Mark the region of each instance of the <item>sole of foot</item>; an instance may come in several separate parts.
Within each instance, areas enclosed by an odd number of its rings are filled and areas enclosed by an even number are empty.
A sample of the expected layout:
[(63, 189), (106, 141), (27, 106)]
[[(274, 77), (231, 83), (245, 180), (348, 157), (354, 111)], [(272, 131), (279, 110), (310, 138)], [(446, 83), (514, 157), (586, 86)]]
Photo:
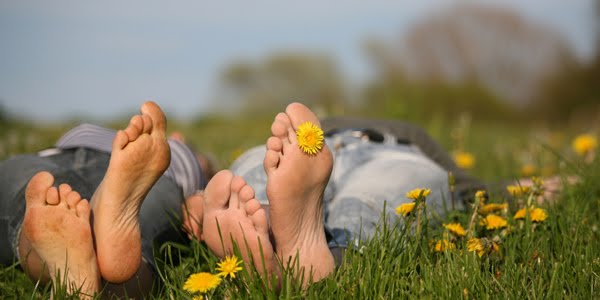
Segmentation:
[(267, 194), (270, 206), (271, 229), (274, 237), (277, 254), (284, 264), (290, 264), (299, 267), (295, 271), (304, 272), (304, 285), (310, 280), (317, 281), (331, 273), (334, 268), (334, 261), (326, 241), (323, 222), (323, 194), (333, 167), (333, 157), (328, 147), (324, 143), (321, 150), (313, 155), (306, 154), (300, 148), (297, 140), (296, 131), (301, 124), (308, 121), (320, 127), (320, 123), (316, 115), (305, 106), (299, 103), (291, 103), (284, 112), (277, 115), (271, 127), (272, 135), (267, 142), (267, 151), (264, 162), (264, 166), (267, 176)]
[(203, 226), (203, 234), (204, 240), (211, 251), (221, 258), (234, 254), (234, 244), (237, 246), (247, 267), (253, 263), (259, 273), (264, 276), (273, 274), (276, 264), (273, 248), (269, 239), (269, 227), (265, 210), (261, 206), (255, 196), (253, 188), (246, 184), (242, 177), (234, 176), (229, 170), (223, 170), (216, 174), (208, 184), (204, 192), (205, 202)]
[(140, 208), (146, 195), (170, 164), (170, 150), (166, 137), (166, 120), (163, 112), (158, 105), (152, 102), (146, 102), (140, 107), (141, 114), (132, 117), (126, 129), (118, 131), (113, 141), (111, 157), (107, 171), (104, 178), (92, 197), (93, 225), (96, 242), (96, 250), (101, 274), (104, 279), (110, 282), (121, 283), (131, 278), (139, 268), (141, 261), (141, 236), (138, 219)]
[[(22, 234), (45, 265), (54, 284), (66, 284), (67, 292), (79, 291), (81, 298), (94, 295), (98, 290), (100, 285), (100, 276), (94, 249), (90, 221), (90, 207), (87, 200), (82, 200), (80, 195), (67, 184), (61, 184), (59, 188), (53, 187), (54, 178), (49, 172), (39, 172), (31, 179), (26, 189), (26, 210), (22, 227)], [(26, 254), (21, 252), (21, 259), (25, 259)]]

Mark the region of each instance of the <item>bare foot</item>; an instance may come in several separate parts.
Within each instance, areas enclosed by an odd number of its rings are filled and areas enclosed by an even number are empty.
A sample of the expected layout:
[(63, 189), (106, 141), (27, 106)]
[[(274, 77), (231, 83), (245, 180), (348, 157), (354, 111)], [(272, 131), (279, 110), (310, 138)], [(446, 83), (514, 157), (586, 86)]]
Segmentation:
[(141, 238), (138, 217), (142, 202), (151, 188), (170, 164), (170, 151), (166, 137), (166, 120), (164, 114), (158, 105), (152, 102), (145, 102), (141, 108), (141, 115), (133, 116), (127, 128), (117, 132), (113, 142), (111, 158), (106, 174), (92, 198), (93, 221), (98, 261), (102, 277), (110, 282), (120, 283), (130, 279), (137, 271), (141, 262)]
[(194, 238), (198, 239), (200, 242), (202, 239), (202, 228), (204, 212), (204, 191), (199, 191), (185, 199), (184, 203), (182, 203), (182, 228), (187, 235), (190, 240)]
[(254, 190), (246, 183), (242, 177), (234, 176), (229, 170), (223, 170), (216, 174), (207, 185), (205, 192), (205, 211), (203, 224), (204, 240), (211, 251), (221, 258), (234, 253), (233, 241), (238, 246), (247, 267), (253, 260), (255, 268), (263, 275), (272, 275), (277, 264), (269, 237), (268, 224), (266, 213), (254, 195)]
[(267, 153), (264, 161), (264, 165), (267, 176), (267, 194), (270, 205), (271, 228), (274, 236), (277, 254), (284, 264), (295, 263), (296, 255), (299, 259), (299, 268), (295, 271), (304, 272), (304, 284), (308, 284), (309, 276), (312, 273), (312, 280), (317, 281), (328, 275), (334, 268), (334, 260), (328, 247), (324, 231), (323, 218), (323, 194), (332, 170), (333, 162), (332, 154), (326, 145), (315, 155), (307, 155), (299, 148), (295, 131), (305, 120), (320, 126), (319, 120), (307, 107), (298, 103), (291, 103), (286, 109), (286, 113), (279, 113), (276, 117), (271, 128), (273, 136), (267, 141)]
[(39, 172), (31, 179), (26, 190), (26, 210), (23, 222), (22, 233), (24, 238), (28, 240), (34, 250), (44, 263), (54, 284), (66, 284), (68, 293), (80, 292), (80, 297), (88, 296), (91, 298), (100, 288), (100, 279), (90, 226), (90, 206), (86, 200), (82, 200), (80, 195), (67, 184), (61, 184), (58, 189), (52, 186), (54, 179), (49, 172)]

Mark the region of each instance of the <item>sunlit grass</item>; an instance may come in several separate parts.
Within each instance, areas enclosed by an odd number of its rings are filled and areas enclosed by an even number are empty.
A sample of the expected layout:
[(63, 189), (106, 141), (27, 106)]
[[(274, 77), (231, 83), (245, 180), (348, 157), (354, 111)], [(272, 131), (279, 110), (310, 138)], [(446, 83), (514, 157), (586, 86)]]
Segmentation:
[[(524, 164), (534, 164), (538, 175), (580, 176), (580, 183), (566, 188), (552, 205), (545, 203), (540, 205), (548, 215), (543, 222), (534, 223), (529, 216), (519, 221), (513, 218), (515, 213), (527, 204), (527, 199), (512, 201), (503, 216), (507, 219), (508, 227), (489, 230), (480, 225), (478, 212), (473, 212), (474, 207), (469, 204), (466, 211), (449, 213), (443, 224), (460, 223), (468, 231), (472, 216), (476, 216), (474, 231), (477, 237), (499, 242), (499, 251), (479, 255), (467, 250), (468, 237), (454, 237), (440, 224), (425, 226), (418, 235), (400, 223), (383, 222), (371, 240), (362, 242), (357, 249), (345, 252), (344, 263), (331, 276), (302, 291), (296, 274), (286, 273), (279, 292), (265, 287), (256, 270), (246, 268), (224, 281), (210, 294), (212, 299), (272, 299), (276, 298), (299, 299), (380, 299), (425, 298), (475, 299), (488, 298), (566, 298), (587, 299), (600, 297), (600, 184), (600, 164), (597, 159), (588, 162), (571, 150), (571, 139), (580, 132), (556, 131), (542, 128), (480, 123), (474, 124), (459, 119), (450, 122), (433, 119), (422, 124), (450, 152), (456, 150), (467, 151), (475, 157), (475, 163), (468, 172), (487, 181), (511, 180), (520, 176)], [(271, 118), (229, 120), (214, 118), (191, 124), (170, 123), (170, 129), (181, 131), (197, 149), (214, 154), (224, 167), (229, 165), (240, 152), (264, 142), (269, 134)], [(216, 272), (218, 259), (208, 251), (204, 244), (193, 241), (189, 245), (165, 244), (157, 255), (161, 285), (153, 296), (157, 299), (191, 299), (192, 295), (183, 290), (183, 285), (191, 274), (199, 272)], [(13, 154), (34, 152), (51, 146), (66, 126), (51, 128), (17, 127), (4, 129), (0, 135), (0, 158), (5, 159)], [(17, 265), (0, 267), (0, 295), (7, 298), (49, 298), (51, 287), (38, 285), (28, 279)], [(449, 239), (456, 247), (438, 253), (432, 245), (440, 239)], [(508, 195), (490, 191), (488, 203), (506, 203)], [(64, 288), (55, 298), (64, 299)], [(418, 222), (428, 222), (426, 216)]]

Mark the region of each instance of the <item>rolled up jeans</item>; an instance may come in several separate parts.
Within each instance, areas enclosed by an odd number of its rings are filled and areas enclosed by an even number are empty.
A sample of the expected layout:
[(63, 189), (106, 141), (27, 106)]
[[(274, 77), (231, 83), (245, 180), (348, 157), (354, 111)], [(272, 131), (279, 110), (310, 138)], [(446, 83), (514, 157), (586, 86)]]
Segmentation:
[[(357, 243), (359, 237), (364, 240), (373, 235), (385, 209), (388, 222), (395, 222), (399, 217), (394, 212), (398, 205), (412, 201), (406, 198), (405, 194), (415, 188), (431, 188), (431, 195), (426, 199), (429, 209), (440, 215), (444, 213), (444, 208), (450, 199), (447, 171), (427, 157), (415, 145), (386, 142), (375, 142), (347, 134), (342, 131), (326, 139), (326, 143), (332, 151), (334, 159), (334, 167), (324, 195), (324, 222), (330, 248), (349, 247), (348, 243)], [(234, 173), (243, 177), (255, 190), (256, 199), (264, 205), (268, 205), (266, 190), (267, 177), (262, 165), (266, 151), (265, 146), (259, 146), (249, 150), (237, 159), (231, 168)]]
[[(110, 154), (85, 148), (61, 150), (58, 154), (46, 156), (40, 156), (33, 154), (15, 156), (7, 160), (0, 162), (0, 246), (0, 264), (9, 265), (19, 260), (18, 240), (25, 211), (25, 190), (28, 183), (35, 174), (42, 171), (47, 171), (55, 177), (54, 187), (66, 182), (85, 199), (90, 200), (94, 192), (104, 177), (110, 158)], [(181, 217), (181, 204), (184, 200), (182, 190), (169, 178), (162, 176), (149, 192), (141, 206), (139, 219), (142, 241), (142, 258), (155, 270), (155, 261), (154, 257), (155, 247), (167, 240), (186, 240), (179, 227)]]

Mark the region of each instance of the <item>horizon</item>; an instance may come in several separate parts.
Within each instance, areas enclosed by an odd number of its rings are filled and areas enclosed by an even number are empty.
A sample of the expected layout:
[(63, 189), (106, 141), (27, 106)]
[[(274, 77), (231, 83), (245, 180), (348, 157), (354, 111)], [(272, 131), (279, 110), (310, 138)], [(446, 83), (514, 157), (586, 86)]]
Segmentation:
[[(0, 57), (0, 106), (11, 116), (42, 122), (52, 122), (77, 119), (108, 121), (135, 110), (145, 100), (156, 100), (170, 116), (183, 120), (209, 113), (212, 105), (218, 100), (215, 94), (220, 72), (229, 64), (240, 59), (256, 61), (282, 51), (324, 53), (332, 57), (347, 81), (360, 84), (369, 79), (370, 67), (361, 47), (362, 42), (372, 36), (388, 40), (401, 36), (411, 25), (444, 8), (464, 1), (427, 0), (416, 3), (405, 1), (396, 2), (376, 1), (366, 5), (359, 1), (322, 3), (318, 2), (285, 3), (269, 0), (252, 3), (198, 3), (189, 1), (167, 6), (158, 1), (107, 2), (87, 4), (65, 0), (49, 2), (35, 1), (0, 2), (0, 39), (4, 40)], [(593, 1), (529, 1), (525, 3), (510, 0), (485, 2), (514, 9), (525, 19), (554, 28), (565, 37), (579, 59), (587, 59), (594, 52), (593, 29)]]

